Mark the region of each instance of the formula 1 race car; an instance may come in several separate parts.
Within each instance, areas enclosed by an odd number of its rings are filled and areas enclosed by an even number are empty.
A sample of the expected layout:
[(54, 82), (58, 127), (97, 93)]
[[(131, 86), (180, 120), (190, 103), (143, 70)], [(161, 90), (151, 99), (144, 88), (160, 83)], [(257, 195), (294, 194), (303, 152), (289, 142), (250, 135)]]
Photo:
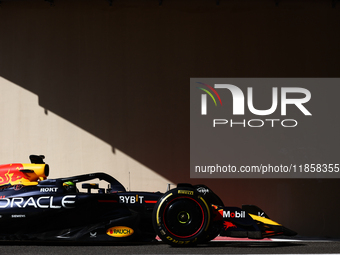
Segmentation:
[[(31, 164), (9, 164), (0, 166), (0, 240), (52, 240), (93, 241), (152, 241), (158, 235), (161, 240), (173, 246), (189, 246), (210, 241), (218, 235), (236, 237), (246, 237), (256, 239), (277, 235), (295, 235), (296, 233), (271, 220), (261, 209), (252, 205), (244, 205), (240, 208), (234, 207), (225, 207), (220, 198), (209, 188), (204, 185), (194, 185), (183, 183), (165, 193), (140, 192), (126, 191), (122, 184), (111, 176), (104, 173), (94, 173), (64, 178), (48, 179), (49, 171), (49, 166), (43, 162), (44, 156), (30, 155)], [(85, 183), (94, 179), (104, 180), (109, 184), (107, 189), (101, 188), (95, 183)], [(82, 182), (82, 187), (88, 192), (79, 192), (77, 185)]]

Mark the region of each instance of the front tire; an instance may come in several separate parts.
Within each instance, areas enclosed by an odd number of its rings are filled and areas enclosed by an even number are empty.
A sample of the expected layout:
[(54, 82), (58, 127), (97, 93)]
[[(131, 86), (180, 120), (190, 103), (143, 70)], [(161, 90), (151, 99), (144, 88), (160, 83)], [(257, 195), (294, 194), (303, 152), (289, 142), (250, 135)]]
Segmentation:
[(195, 189), (184, 187), (182, 188), (178, 188), (171, 190), (163, 195), (156, 204), (153, 213), (153, 225), (157, 234), (164, 242), (174, 246), (191, 246), (204, 241), (211, 222), (211, 211), (210, 206), (206, 201)]

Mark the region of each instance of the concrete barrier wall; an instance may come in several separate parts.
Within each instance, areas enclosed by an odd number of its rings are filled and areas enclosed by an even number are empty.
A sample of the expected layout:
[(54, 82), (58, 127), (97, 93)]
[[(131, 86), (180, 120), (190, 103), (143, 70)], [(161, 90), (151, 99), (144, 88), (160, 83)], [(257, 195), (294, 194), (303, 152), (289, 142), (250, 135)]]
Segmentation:
[(19, 1), (2, 1), (0, 9), (0, 163), (28, 161), (28, 154), (44, 154), (51, 167), (51, 177), (102, 171), (112, 174), (131, 190), (165, 190), (168, 182), (175, 183), (182, 182), (205, 183), (218, 193), (227, 205), (256, 204), (265, 210), (271, 217), (304, 235), (325, 236), (339, 236), (338, 203), (340, 196), (340, 180), (250, 180), (246, 179), (190, 180), (189, 172), (189, 77), (339, 77), (339, 6), (332, 8), (331, 1), (280, 1), (279, 6), (275, 6), (275, 1), (221, 1), (219, 6), (215, 1), (165, 0), (160, 7), (156, 1), (115, 0), (110, 7), (108, 1), (80, 0), (54, 0), (54, 6), (43, 0)]

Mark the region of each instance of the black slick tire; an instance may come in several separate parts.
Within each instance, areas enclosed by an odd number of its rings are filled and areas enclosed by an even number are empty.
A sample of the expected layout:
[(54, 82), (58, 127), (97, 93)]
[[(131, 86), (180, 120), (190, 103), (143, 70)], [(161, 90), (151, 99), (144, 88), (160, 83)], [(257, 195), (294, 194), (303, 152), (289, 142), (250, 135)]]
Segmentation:
[(157, 235), (161, 238), (163, 242), (167, 243), (173, 246), (192, 246), (205, 241), (211, 222), (211, 210), (210, 206), (206, 201), (194, 188), (182, 187), (180, 188), (172, 189), (166, 193), (159, 199), (154, 208), (153, 215), (153, 225)]

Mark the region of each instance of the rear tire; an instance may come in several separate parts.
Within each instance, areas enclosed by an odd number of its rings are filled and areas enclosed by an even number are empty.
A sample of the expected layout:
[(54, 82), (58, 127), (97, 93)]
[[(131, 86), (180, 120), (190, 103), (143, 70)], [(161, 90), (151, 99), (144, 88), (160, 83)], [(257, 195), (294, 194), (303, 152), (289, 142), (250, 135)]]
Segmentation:
[(157, 234), (164, 242), (174, 246), (192, 246), (205, 241), (211, 222), (211, 211), (210, 206), (206, 201), (195, 189), (187, 187), (182, 187), (171, 190), (162, 196), (155, 205), (153, 213), (153, 225)]

